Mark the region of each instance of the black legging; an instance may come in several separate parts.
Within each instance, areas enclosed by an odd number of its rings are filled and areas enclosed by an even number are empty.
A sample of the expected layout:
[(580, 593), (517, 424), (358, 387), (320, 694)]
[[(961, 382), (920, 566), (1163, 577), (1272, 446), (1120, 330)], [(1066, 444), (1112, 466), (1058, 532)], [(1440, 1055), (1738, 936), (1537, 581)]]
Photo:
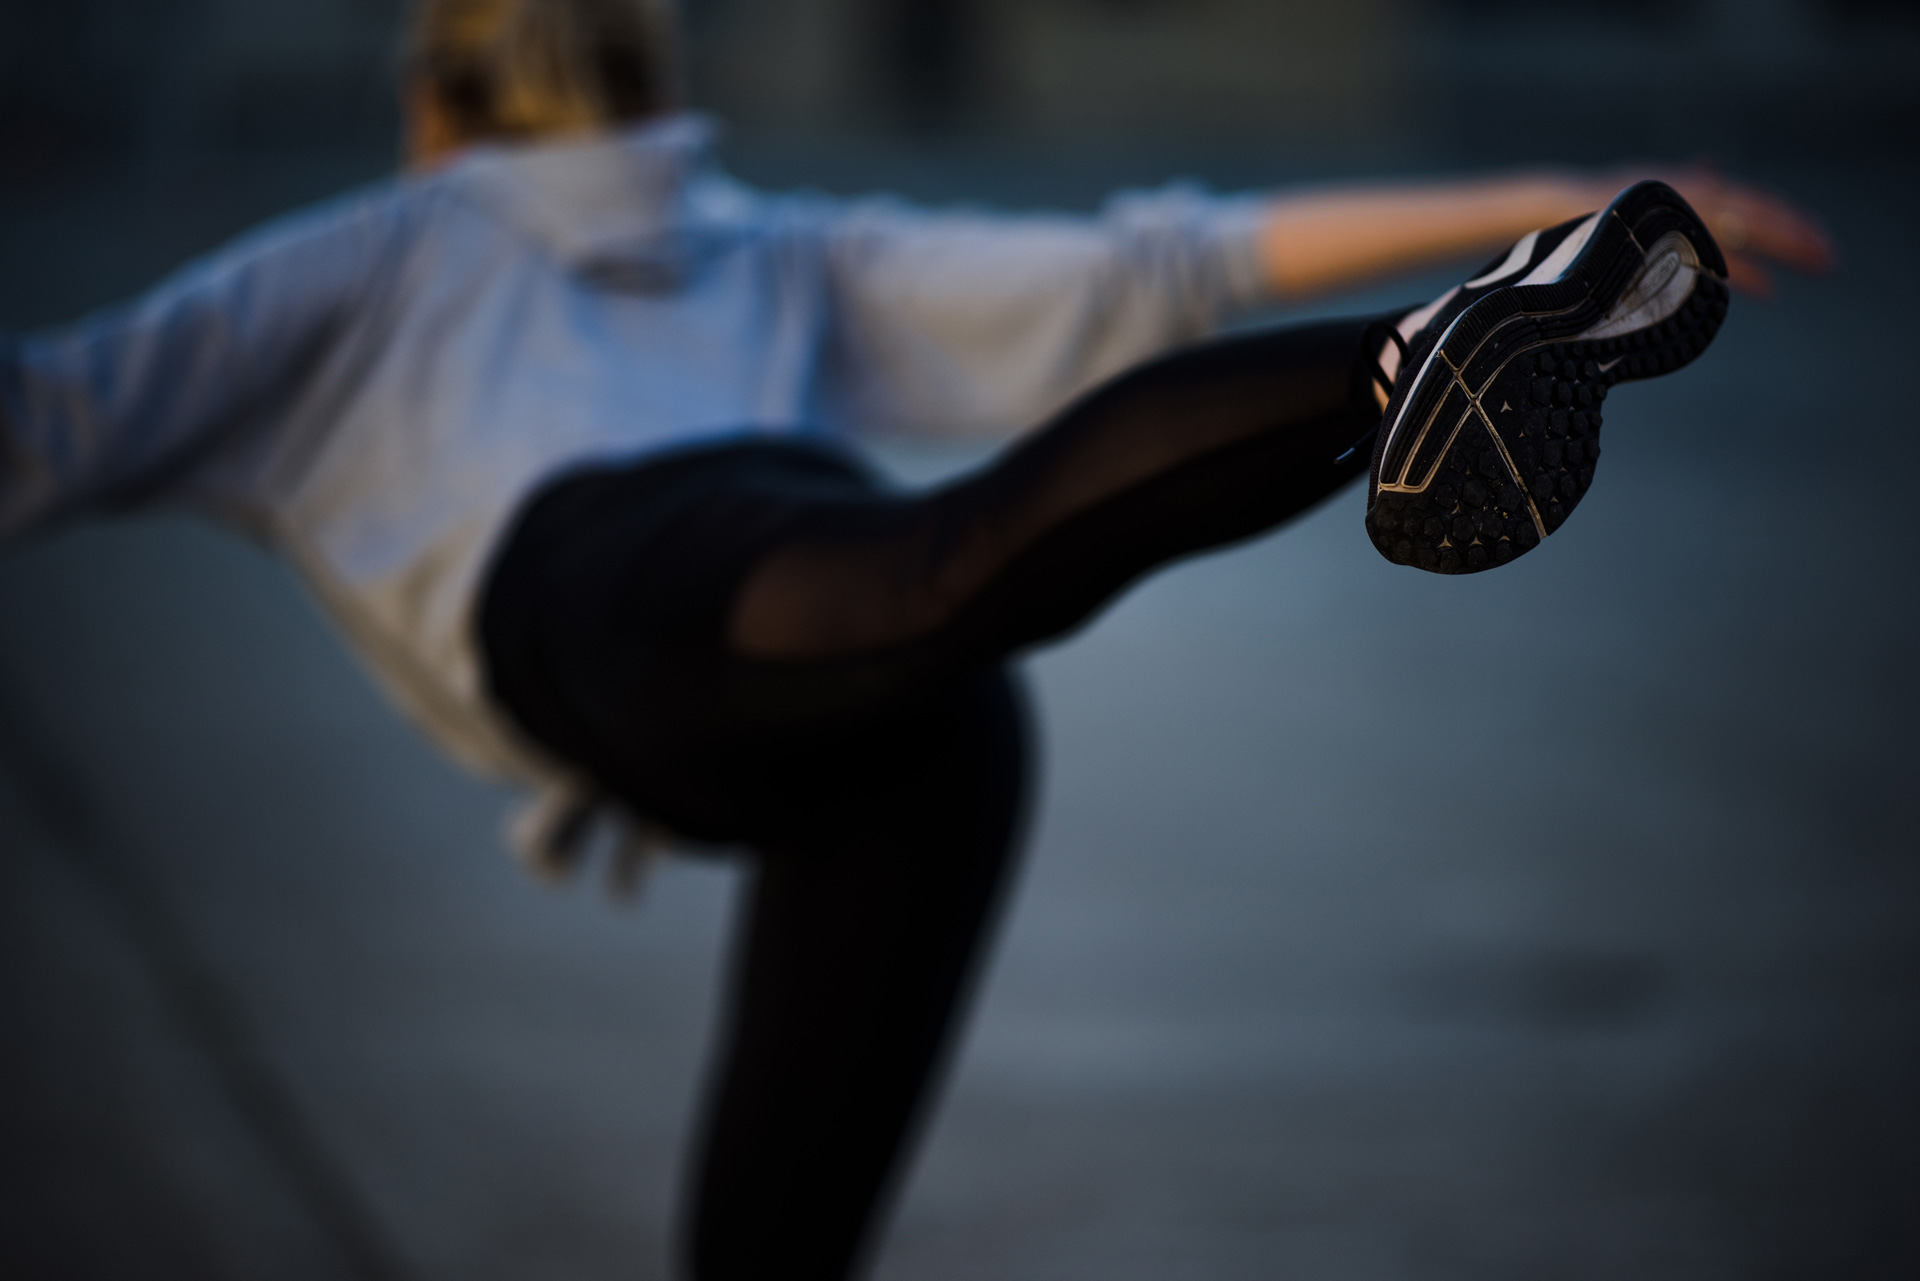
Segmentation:
[(921, 494), (890, 494), (847, 456), (815, 445), (759, 439), (706, 448), (621, 469), (594, 469), (553, 482), (523, 512), (493, 570), (478, 623), (494, 695), (532, 737), (640, 814), (698, 840), (747, 846), (758, 870), (697, 1177), (688, 1256), (697, 1281), (839, 1281), (853, 1270), (961, 1005), (1004, 883), (1025, 797), (1027, 728), (1006, 658), (1077, 627), (1134, 579), (1172, 559), (1274, 528), (1366, 470), (1365, 440), (1378, 422), (1363, 320), (1253, 333), (1185, 350), (1107, 383), (978, 473)]

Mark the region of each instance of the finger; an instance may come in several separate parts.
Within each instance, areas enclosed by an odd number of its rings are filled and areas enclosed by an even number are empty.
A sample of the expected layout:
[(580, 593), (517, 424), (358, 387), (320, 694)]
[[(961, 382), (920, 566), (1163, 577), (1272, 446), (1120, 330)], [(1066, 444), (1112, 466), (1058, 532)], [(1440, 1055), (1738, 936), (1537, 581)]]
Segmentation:
[(1831, 236), (1817, 220), (1782, 201), (1763, 197), (1751, 203), (1746, 211), (1750, 231), (1746, 250), (1763, 256), (1802, 272), (1815, 273), (1831, 270), (1837, 259)]
[(1692, 204), (1726, 254), (1743, 254), (1813, 275), (1832, 269), (1836, 259), (1832, 239), (1818, 219), (1783, 198), (1752, 186), (1727, 180), (1707, 164), (1698, 162), (1683, 170), (1669, 171), (1665, 179)]
[(1775, 285), (1772, 275), (1756, 259), (1738, 254), (1726, 254), (1728, 269), (1728, 282), (1731, 287), (1741, 293), (1760, 300), (1771, 300), (1775, 295)]
[(1832, 269), (1836, 258), (1831, 237), (1818, 220), (1784, 200), (1750, 188), (1730, 187), (1719, 200), (1708, 203), (1702, 214), (1725, 252), (1742, 253), (1769, 260), (1802, 272), (1817, 273)]
[(1664, 181), (1678, 192), (1704, 216), (1707, 211), (1718, 208), (1727, 202), (1730, 185), (1719, 173), (1709, 168), (1697, 164), (1686, 169), (1657, 171), (1649, 175)]
[(1761, 264), (1771, 263), (1807, 274), (1819, 274), (1832, 270), (1838, 261), (1833, 239), (1819, 219), (1783, 198), (1757, 188), (1725, 179), (1709, 162), (1697, 161), (1685, 167), (1631, 166), (1614, 171), (1613, 178), (1656, 177), (1674, 187), (1696, 209), (1728, 259), (1738, 256), (1745, 260), (1745, 289), (1759, 296), (1772, 296), (1772, 281)]

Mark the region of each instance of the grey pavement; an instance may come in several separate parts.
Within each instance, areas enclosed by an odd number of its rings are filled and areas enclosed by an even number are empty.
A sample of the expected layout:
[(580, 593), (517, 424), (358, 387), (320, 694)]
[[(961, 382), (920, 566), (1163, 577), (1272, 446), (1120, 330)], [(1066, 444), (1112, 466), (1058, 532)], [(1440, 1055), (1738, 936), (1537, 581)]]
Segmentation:
[[(1602, 478), (1574, 521), (1543, 550), (1496, 574), (1447, 580), (1389, 566), (1367, 545), (1353, 492), (1277, 536), (1161, 574), (1078, 638), (1030, 664), (1044, 720), (1045, 788), (1025, 870), (975, 1017), (877, 1263), (878, 1281), (1020, 1281), (1914, 1278), (1920, 1261), (1920, 710), (1910, 477), (1916, 472), (1914, 168), (1806, 161), (1768, 173), (1827, 212), (1848, 256), (1843, 274), (1737, 309), (1699, 366), (1610, 400)], [(724, 861), (671, 862), (633, 906), (529, 883), (496, 839), (506, 795), (458, 774), (389, 712), (281, 565), (193, 519), (160, 515), (75, 527), (0, 558), (0, 1276), (104, 1278), (661, 1278), (738, 877)], [(137, 215), (104, 187), (1, 211), (0, 285), (17, 322), (103, 299), (188, 247), (333, 179), (312, 167), (291, 178), (262, 168)], [(982, 194), (1044, 188), (1044, 178), (987, 168)], [(903, 472), (925, 475), (966, 460), (897, 453)], [(1421, 296), (1439, 277), (1341, 305)]]

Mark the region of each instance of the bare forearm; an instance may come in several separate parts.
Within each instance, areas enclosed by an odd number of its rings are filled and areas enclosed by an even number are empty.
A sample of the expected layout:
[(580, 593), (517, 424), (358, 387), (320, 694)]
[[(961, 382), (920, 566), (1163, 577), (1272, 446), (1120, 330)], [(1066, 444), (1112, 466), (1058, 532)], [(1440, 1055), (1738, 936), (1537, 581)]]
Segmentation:
[(1782, 198), (1700, 167), (1628, 166), (1601, 174), (1543, 171), (1494, 177), (1304, 191), (1277, 197), (1269, 208), (1260, 248), (1269, 282), (1278, 297), (1295, 298), (1330, 292), (1420, 267), (1497, 251), (1528, 231), (1552, 225), (1605, 206), (1617, 191), (1644, 176), (1668, 181), (1696, 208), (1727, 256), (1733, 286), (1762, 296), (1770, 290), (1770, 264), (1812, 274), (1828, 270), (1835, 262), (1833, 243), (1816, 219)]
[(1281, 297), (1300, 297), (1329, 292), (1404, 271), (1500, 249), (1531, 229), (1555, 224), (1604, 204), (1611, 191), (1595, 179), (1555, 173), (1531, 173), (1498, 177), (1307, 191), (1276, 197), (1262, 232), (1261, 256), (1274, 289)]

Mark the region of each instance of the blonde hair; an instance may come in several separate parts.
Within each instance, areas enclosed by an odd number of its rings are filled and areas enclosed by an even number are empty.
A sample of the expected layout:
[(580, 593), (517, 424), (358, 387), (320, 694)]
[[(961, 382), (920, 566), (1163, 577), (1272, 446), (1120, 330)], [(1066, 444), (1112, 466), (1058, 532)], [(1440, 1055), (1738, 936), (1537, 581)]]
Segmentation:
[(404, 53), (404, 72), (431, 89), (463, 137), (512, 139), (589, 130), (654, 115), (673, 107), (671, 29), (661, 8), (652, 0), (417, 0)]

